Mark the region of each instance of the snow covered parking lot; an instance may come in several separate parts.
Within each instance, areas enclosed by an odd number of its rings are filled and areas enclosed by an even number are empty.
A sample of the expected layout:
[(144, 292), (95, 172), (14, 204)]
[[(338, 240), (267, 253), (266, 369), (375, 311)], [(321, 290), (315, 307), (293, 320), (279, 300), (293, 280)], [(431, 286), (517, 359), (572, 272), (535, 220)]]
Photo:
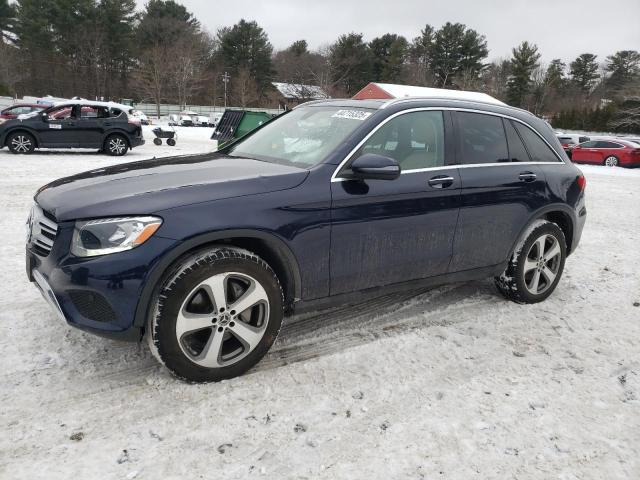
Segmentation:
[(579, 249), (569, 258), (559, 288), (546, 303), (523, 306), (502, 300), (489, 280), (385, 297), (369, 303), (290, 319), (269, 355), (247, 376), (216, 384), (190, 385), (174, 380), (152, 357), (146, 346), (112, 342), (73, 330), (58, 321), (24, 273), (24, 225), (35, 189), (55, 178), (120, 162), (176, 154), (200, 153), (212, 150), (211, 129), (180, 129), (177, 147), (156, 147), (146, 126), (147, 143), (120, 160), (94, 153), (46, 152), (24, 157), (0, 150), (1, 257), (0, 332), (0, 479), (132, 479), (213, 478), (242, 479), (246, 478), (489, 479), (640, 479), (640, 171), (583, 167), (587, 180), (588, 219)]

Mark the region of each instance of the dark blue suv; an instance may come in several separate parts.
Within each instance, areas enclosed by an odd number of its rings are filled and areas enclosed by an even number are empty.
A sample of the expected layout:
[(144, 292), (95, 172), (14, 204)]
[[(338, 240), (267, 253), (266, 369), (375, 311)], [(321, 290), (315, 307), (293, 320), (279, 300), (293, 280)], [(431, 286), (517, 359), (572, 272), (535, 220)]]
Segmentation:
[(284, 315), (370, 298), (391, 291), (494, 276), (498, 290), (509, 299), (522, 303), (541, 302), (553, 292), (561, 277), (566, 257), (577, 247), (586, 217), (583, 175), (566, 157), (549, 125), (527, 112), (496, 103), (444, 98), (413, 98), (391, 101), (329, 100), (302, 105), (214, 154), (123, 164), (58, 180), (38, 190), (29, 222), (27, 272), (62, 319), (74, 326), (99, 335), (136, 341), (146, 336), (154, 354), (178, 377), (192, 381), (214, 381), (242, 374), (262, 359), (276, 338)]

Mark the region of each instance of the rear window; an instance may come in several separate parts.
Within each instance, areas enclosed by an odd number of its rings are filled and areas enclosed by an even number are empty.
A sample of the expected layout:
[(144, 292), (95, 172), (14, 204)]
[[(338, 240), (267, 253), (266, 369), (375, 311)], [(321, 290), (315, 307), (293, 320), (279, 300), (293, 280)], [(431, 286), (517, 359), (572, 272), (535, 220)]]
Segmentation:
[(559, 141), (564, 144), (575, 144), (576, 142), (570, 137), (559, 137)]
[(619, 148), (623, 148), (623, 145), (614, 142), (604, 141), (598, 141), (596, 147), (596, 148), (615, 149)]
[(475, 164), (509, 162), (509, 156), (505, 132), (501, 118), (496, 116), (475, 113), (457, 112), (456, 117), (458, 125), (459, 149), (461, 164)]
[(536, 133), (530, 128), (518, 122), (513, 122), (514, 125), (524, 142), (526, 146), (532, 161), (537, 162), (559, 162), (560, 160), (548, 144)]

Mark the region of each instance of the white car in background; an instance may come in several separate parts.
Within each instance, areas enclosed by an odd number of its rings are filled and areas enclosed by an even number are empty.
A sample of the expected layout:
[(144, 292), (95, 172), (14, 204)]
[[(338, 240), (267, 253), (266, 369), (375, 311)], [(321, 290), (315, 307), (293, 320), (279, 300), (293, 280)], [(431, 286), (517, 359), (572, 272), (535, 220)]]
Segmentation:
[(132, 115), (140, 120), (142, 125), (148, 125), (151, 123), (148, 117), (145, 113), (140, 110), (135, 110), (135, 109), (131, 111)]
[(209, 127), (210, 125), (210, 121), (209, 117), (200, 115), (196, 115), (198, 116), (193, 117), (195, 126), (204, 127)]
[(139, 110), (131, 110), (131, 115), (140, 120), (141, 124), (144, 125), (149, 125), (150, 123), (149, 119), (148, 118), (145, 113)]

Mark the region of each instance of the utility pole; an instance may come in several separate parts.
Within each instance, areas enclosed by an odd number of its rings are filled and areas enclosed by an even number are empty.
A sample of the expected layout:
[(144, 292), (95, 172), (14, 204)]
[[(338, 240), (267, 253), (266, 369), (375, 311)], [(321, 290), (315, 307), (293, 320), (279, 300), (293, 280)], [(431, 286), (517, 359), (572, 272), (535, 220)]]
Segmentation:
[(225, 110), (227, 107), (227, 85), (229, 82), (231, 77), (229, 76), (228, 72), (225, 71), (224, 75), (222, 75), (222, 80), (224, 84), (224, 102)]

